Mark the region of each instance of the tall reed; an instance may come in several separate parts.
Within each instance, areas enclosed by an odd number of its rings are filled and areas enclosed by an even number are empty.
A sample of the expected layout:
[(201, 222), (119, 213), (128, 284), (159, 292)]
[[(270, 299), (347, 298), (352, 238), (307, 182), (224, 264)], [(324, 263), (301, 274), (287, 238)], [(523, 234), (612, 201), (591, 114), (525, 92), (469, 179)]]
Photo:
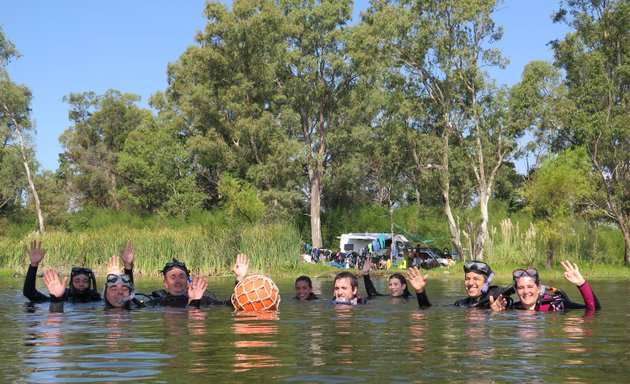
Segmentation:
[(34, 240), (39, 240), (47, 251), (42, 267), (53, 266), (63, 271), (67, 271), (73, 266), (87, 266), (102, 274), (107, 258), (111, 255), (118, 255), (127, 241), (131, 241), (136, 251), (135, 273), (139, 275), (157, 275), (164, 265), (173, 258), (183, 261), (195, 273), (214, 275), (228, 274), (231, 270), (237, 253), (242, 252), (249, 255), (251, 273), (269, 273), (296, 267), (300, 259), (300, 240), (298, 232), (294, 227), (284, 224), (257, 224), (249, 226), (232, 228), (194, 226), (183, 228), (136, 229), (123, 226), (115, 226), (75, 233), (56, 231), (47, 232), (42, 236), (32, 234), (21, 241), (13, 239), (0, 239), (0, 262), (3, 268), (11, 269), (23, 274), (30, 262), (25, 248)]

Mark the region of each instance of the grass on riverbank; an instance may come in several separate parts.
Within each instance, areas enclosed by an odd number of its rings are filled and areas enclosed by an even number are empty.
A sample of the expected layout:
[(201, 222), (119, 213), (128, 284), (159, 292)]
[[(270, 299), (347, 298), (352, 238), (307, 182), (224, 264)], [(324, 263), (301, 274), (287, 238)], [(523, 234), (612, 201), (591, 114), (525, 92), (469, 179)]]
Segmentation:
[(140, 275), (155, 276), (172, 257), (182, 261), (194, 272), (213, 276), (230, 274), (237, 253), (242, 252), (248, 254), (250, 261), (250, 271), (258, 273), (267, 274), (296, 269), (299, 265), (300, 239), (296, 230), (289, 225), (275, 224), (258, 224), (254, 226), (242, 226), (237, 229), (192, 227), (184, 229), (132, 229), (120, 226), (74, 233), (51, 231), (42, 236), (32, 235), (21, 241), (7, 238), (0, 242), (0, 265), (16, 274), (24, 274), (29, 264), (26, 248), (32, 240), (40, 240), (47, 253), (42, 265), (44, 268), (53, 266), (62, 271), (70, 270), (71, 266), (84, 266), (92, 268), (96, 273), (102, 273), (109, 255), (118, 255), (126, 242), (131, 240), (136, 251), (135, 274)]

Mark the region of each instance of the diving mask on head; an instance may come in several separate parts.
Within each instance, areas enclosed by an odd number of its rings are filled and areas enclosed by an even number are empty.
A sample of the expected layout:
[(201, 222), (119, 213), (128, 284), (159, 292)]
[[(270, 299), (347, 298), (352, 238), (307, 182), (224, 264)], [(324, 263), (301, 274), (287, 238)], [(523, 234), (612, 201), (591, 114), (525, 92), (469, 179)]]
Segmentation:
[(177, 268), (185, 272), (186, 273), (188, 282), (191, 284), (192, 280), (190, 276), (190, 270), (188, 270), (185, 264), (173, 257), (172, 262), (168, 262), (160, 272), (162, 273), (164, 277), (166, 277), (166, 273), (175, 268)]
[(482, 293), (487, 293), (491, 283), (495, 276), (495, 274), (487, 263), (478, 261), (471, 261), (464, 264), (464, 273), (473, 272), (486, 276), (486, 279), (482, 288)]
[(123, 305), (130, 301), (134, 299), (135, 295), (135, 290), (132, 282), (130, 276), (124, 274), (120, 275), (116, 274), (108, 274), (107, 277), (105, 287), (103, 293), (103, 298), (108, 302), (107, 295), (107, 290), (111, 287), (118, 285), (125, 287), (129, 289), (129, 296), (118, 298), (118, 304)]

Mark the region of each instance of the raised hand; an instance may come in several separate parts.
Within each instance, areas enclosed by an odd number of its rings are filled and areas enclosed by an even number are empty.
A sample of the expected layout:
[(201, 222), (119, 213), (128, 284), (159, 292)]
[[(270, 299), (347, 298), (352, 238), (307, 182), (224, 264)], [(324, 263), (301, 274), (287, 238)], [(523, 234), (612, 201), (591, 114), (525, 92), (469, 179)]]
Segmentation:
[(65, 293), (65, 288), (69, 277), (65, 276), (61, 282), (59, 279), (58, 273), (54, 267), (45, 271), (43, 278), (45, 284), (51, 296), (59, 298), (63, 297)]
[(495, 301), (494, 297), (491, 294), (489, 298), (490, 305), (490, 309), (497, 312), (504, 311), (507, 306), (507, 299), (502, 296), (504, 295), (500, 294)]
[(237, 258), (234, 266), (233, 271), (236, 276), (236, 280), (240, 282), (241, 281), (247, 276), (248, 270), (248, 265), (249, 263), (247, 255), (243, 253), (239, 253), (238, 255), (237, 253)]
[(207, 279), (205, 276), (201, 276), (197, 275), (189, 285), (188, 289), (188, 293), (189, 301), (202, 299), (203, 295), (207, 288)]
[(120, 257), (124, 264), (124, 268), (127, 269), (133, 269), (133, 264), (135, 256), (135, 250), (131, 241), (129, 239), (121, 252)]
[(109, 257), (106, 268), (108, 276), (110, 274), (114, 274), (119, 275), (117, 274), (121, 274), (125, 273), (121, 270), (118, 257), (114, 255), (113, 255)]
[(47, 251), (46, 249), (41, 249), (41, 241), (34, 240), (31, 244), (30, 248), (27, 248), (27, 252), (31, 261), (30, 266), (37, 267), (44, 257)]
[(428, 274), (423, 276), (417, 267), (411, 267), (408, 271), (407, 277), (409, 284), (415, 289), (416, 293), (420, 293), (424, 291), (429, 276)]
[(586, 280), (584, 279), (579, 271), (577, 264), (573, 263), (572, 265), (569, 261), (561, 261), (561, 263), (564, 268), (565, 272), (563, 273), (563, 277), (568, 281), (574, 285), (579, 286), (585, 283)]
[(364, 262), (363, 267), (361, 271), (361, 275), (369, 275), (369, 274), (372, 269), (372, 263), (370, 259), (371, 258), (366, 258), (366, 259)]

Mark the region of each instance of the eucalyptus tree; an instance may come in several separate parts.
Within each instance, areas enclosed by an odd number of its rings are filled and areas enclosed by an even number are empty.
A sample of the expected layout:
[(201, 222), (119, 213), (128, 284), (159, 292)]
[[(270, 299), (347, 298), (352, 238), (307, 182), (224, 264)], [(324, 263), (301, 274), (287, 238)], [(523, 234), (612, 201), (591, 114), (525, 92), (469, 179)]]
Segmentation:
[(124, 185), (124, 180), (120, 180), (116, 167), (118, 156), (124, 147), (128, 134), (142, 125), (144, 120), (151, 117), (151, 112), (138, 107), (139, 96), (131, 94), (123, 94), (114, 90), (109, 90), (103, 95), (97, 95), (93, 92), (73, 93), (63, 98), (71, 107), (68, 118), (74, 123), (59, 137), (64, 151), (60, 157), (61, 164), (59, 170), (60, 176), (65, 179), (75, 204), (81, 205), (90, 204), (105, 208), (122, 209), (122, 203), (116, 191)]
[(238, 179), (249, 181), (260, 191), (273, 212), (289, 209), (295, 214), (302, 209), (301, 173), (304, 166), (299, 143), (288, 135), (285, 127), (295, 121), (294, 113), (286, 104), (286, 97), (280, 91), (279, 62), (286, 48), (284, 15), (274, 1), (233, 1), (231, 11), (222, 3), (208, 1), (204, 13), (208, 20), (204, 30), (196, 35), (196, 44), (190, 47), (168, 68), (169, 86), (158, 106), (161, 116), (168, 114), (168, 119), (180, 124), (180, 137), (190, 151), (197, 184), (206, 196), (206, 207), (215, 206), (219, 201), (218, 185), (222, 174), (227, 173)]
[[(401, 122), (409, 132), (410, 152), (418, 172), (429, 169), (438, 171), (440, 181), (440, 192), (453, 243), (460, 254), (464, 254), (461, 237), (464, 225), (468, 223), (466, 233), (472, 240), (470, 254), (475, 259), (481, 259), (487, 235), (488, 215), (488, 202), (492, 195), (497, 172), (513, 150), (515, 140), (521, 133), (521, 127), (513, 123), (507, 109), (508, 93), (494, 87), (484, 71), (487, 66), (501, 66), (505, 63), (499, 52), (488, 46), (501, 38), (502, 30), (496, 27), (491, 17), (497, 6), (496, 0), (455, 1), (374, 0), (367, 12), (362, 15), (365, 40), (370, 49), (375, 65), (404, 78), (399, 86), (409, 104), (400, 115)], [(474, 203), (479, 205), (479, 217), (462, 224), (452, 207), (454, 197), (461, 205), (463, 214)], [(432, 154), (423, 149), (427, 147), (418, 143), (428, 143), (435, 148)], [(459, 187), (453, 191), (453, 183)]]
[(306, 159), (309, 186), (310, 214), (312, 245), (316, 247), (322, 247), (321, 222), (321, 206), (322, 178), (326, 175), (330, 162), (329, 142), (331, 133), (348, 127), (349, 109), (353, 91), (357, 83), (357, 73), (347, 47), (348, 31), (347, 25), (352, 15), (352, 0), (282, 0), (278, 2), (285, 14), (286, 38), (288, 44), (281, 63), (283, 69), (280, 75), (280, 87), (282, 94), (287, 97), (287, 104), (298, 117), (298, 124), (294, 132), (296, 137), (303, 145), (303, 152)]
[(204, 192), (216, 196), (216, 187), (221, 174), (226, 171), (239, 178), (248, 179), (268, 198), (293, 205), (298, 197), (309, 202), (312, 239), (313, 247), (321, 246), (320, 216), (322, 179), (330, 162), (328, 134), (341, 126), (343, 105), (348, 102), (354, 80), (351, 69), (351, 61), (344, 47), (344, 27), (351, 17), (351, 1), (243, 0), (233, 2), (229, 12), (224, 4), (208, 2), (205, 11), (208, 22), (204, 31), (197, 36), (197, 45), (189, 47), (176, 63), (169, 67), (169, 87), (165, 94), (170, 108), (186, 122), (186, 128), (182, 132), (184, 139), (193, 152), (198, 179), (206, 181)]
[[(37, 215), (39, 232), (43, 233), (45, 229), (44, 219), (39, 197), (31, 171), (33, 159), (33, 151), (29, 144), (29, 135), (33, 128), (30, 116), (31, 91), (25, 86), (14, 83), (11, 79), (6, 68), (9, 62), (20, 55), (13, 43), (5, 37), (4, 32), (0, 28), (0, 132), (3, 142), (2, 155), (4, 161), (5, 151), (8, 145), (13, 148), (20, 158), (27, 180), (31, 197), (35, 206)], [(16, 185), (8, 188), (17, 192)], [(9, 153), (7, 159), (10, 163), (10, 153)]]
[(623, 0), (589, 1), (584, 0), (572, 0), (565, 3), (555, 16), (555, 21), (567, 23), (573, 29), (563, 40), (554, 42), (556, 64), (566, 72), (565, 83), (568, 89), (568, 98), (574, 105), (574, 111), (569, 122), (558, 132), (566, 145), (586, 147), (595, 169), (600, 177), (604, 192), (602, 201), (598, 205), (618, 226), (623, 234), (625, 245), (624, 261), (630, 264), (630, 71), (630, 2)]
[(204, 196), (196, 185), (191, 159), (190, 151), (184, 146), (179, 138), (176, 124), (161, 123), (151, 116), (144, 119), (142, 123), (127, 135), (123, 148), (118, 152), (115, 167), (116, 173), (122, 181), (116, 190), (116, 195), (130, 207), (138, 209), (142, 212), (148, 212), (179, 217), (186, 217), (191, 213), (201, 208)]

